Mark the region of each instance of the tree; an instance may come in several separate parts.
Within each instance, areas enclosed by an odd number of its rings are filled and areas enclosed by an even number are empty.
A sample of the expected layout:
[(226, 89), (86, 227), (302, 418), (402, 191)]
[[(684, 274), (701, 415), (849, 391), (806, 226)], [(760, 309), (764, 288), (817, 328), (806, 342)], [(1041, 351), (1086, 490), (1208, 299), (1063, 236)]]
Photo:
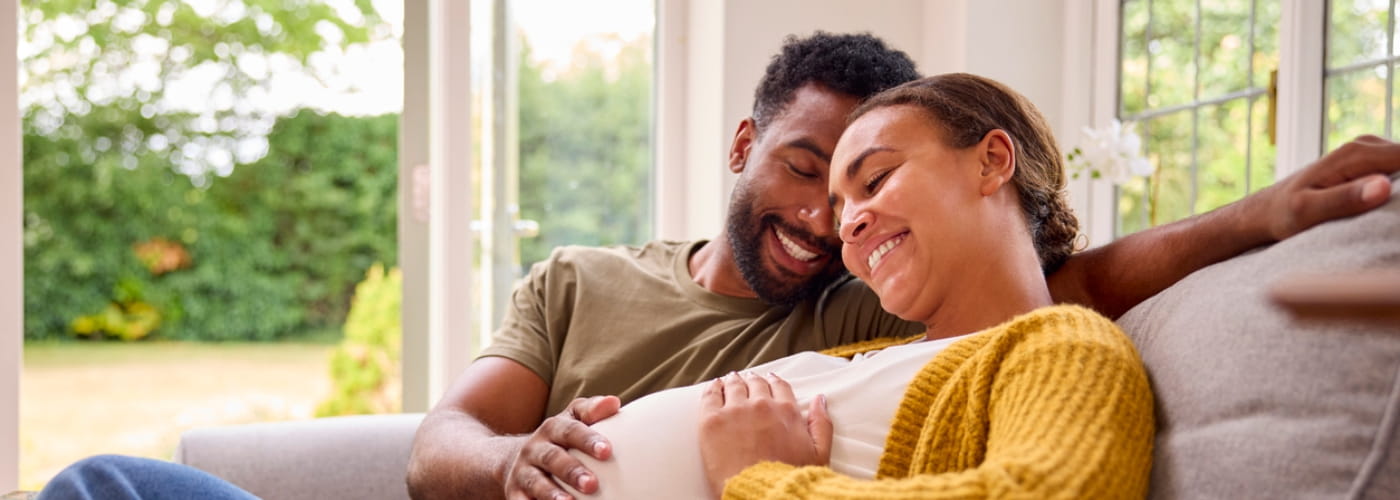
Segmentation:
[[(252, 103), (271, 89), (270, 69), (306, 74), (327, 82), (327, 70), (314, 64), (318, 55), (344, 50), (349, 45), (391, 36), (390, 29), (367, 0), (337, 10), (321, 0), (225, 0), (201, 2), (174, 0), (23, 0), (21, 18), (21, 99), (27, 126), (39, 133), (54, 133), (66, 121), (102, 109), (139, 110), (144, 120), (103, 130), (105, 135), (88, 134), (94, 154), (140, 155), (143, 150), (151, 150), (203, 186), (210, 182), (209, 173), (227, 174), (236, 160), (253, 161), (255, 149), (239, 142), (245, 139), (259, 140), (271, 127), (278, 113)], [(170, 99), (171, 85), (197, 77), (217, 79), (209, 100), (192, 104)]]

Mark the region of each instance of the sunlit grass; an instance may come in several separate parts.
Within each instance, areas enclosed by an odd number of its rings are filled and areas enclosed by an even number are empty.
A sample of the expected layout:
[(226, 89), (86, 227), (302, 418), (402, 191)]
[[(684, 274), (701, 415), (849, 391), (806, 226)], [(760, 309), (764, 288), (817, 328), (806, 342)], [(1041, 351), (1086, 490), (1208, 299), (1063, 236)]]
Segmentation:
[(284, 343), (231, 343), (215, 344), (162, 342), (152, 343), (79, 342), (73, 343), (29, 343), (25, 345), (21, 400), (20, 487), (36, 490), (68, 464), (92, 454), (111, 453), (170, 459), (181, 432), (197, 427), (311, 418), (316, 404), (330, 391), (327, 361), (332, 344)]

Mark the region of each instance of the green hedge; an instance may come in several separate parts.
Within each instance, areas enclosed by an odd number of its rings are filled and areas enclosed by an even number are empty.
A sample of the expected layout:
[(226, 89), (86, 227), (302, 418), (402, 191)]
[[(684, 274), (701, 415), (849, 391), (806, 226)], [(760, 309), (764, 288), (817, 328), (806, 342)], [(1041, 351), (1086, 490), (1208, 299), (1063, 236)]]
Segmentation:
[(67, 117), (61, 126), (39, 126), (26, 116), (24, 142), (25, 339), (63, 338), (82, 331), (132, 338), (151, 321), (147, 310), (155, 310), (157, 324), (152, 334), (164, 338), (194, 340), (271, 340), (300, 337), (337, 330), (345, 316), (353, 286), (374, 262), (396, 263), (396, 180), (397, 116), (359, 118), (303, 112), (278, 120), (268, 137), (268, 153), (259, 162), (237, 166), (228, 177), (214, 177), (207, 188), (197, 187), (171, 167), (171, 152), (149, 146), (161, 125), (134, 110), (110, 107)]

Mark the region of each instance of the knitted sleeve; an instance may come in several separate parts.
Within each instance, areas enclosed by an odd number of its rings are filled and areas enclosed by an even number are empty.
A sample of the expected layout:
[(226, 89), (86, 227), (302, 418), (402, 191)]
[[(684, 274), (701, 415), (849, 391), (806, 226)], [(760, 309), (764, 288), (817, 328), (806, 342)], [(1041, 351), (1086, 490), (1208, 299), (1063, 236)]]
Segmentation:
[[(990, 331), (955, 366), (933, 364), (911, 386), (892, 430), (878, 480), (869, 481), (850, 478), (825, 467), (796, 467), (767, 461), (748, 468), (725, 483), (724, 499), (866, 498), (873, 499), (1080, 498), (1142, 498), (1146, 493), (1153, 435), (1153, 403), (1145, 372), (1133, 347), (1111, 322), (1082, 308), (1057, 308), (1050, 315), (1043, 314)], [(926, 374), (941, 371), (945, 374), (940, 391), (922, 383)], [(919, 421), (907, 422), (914, 413)]]

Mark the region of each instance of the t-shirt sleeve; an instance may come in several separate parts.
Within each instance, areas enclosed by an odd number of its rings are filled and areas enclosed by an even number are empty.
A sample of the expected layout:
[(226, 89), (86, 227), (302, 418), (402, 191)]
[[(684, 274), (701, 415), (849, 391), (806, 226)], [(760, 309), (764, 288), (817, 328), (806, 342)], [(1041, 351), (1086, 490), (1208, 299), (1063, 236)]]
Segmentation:
[(558, 312), (560, 304), (550, 304), (551, 289), (565, 274), (558, 262), (560, 256), (558, 250), (548, 259), (533, 265), (529, 274), (518, 283), (506, 308), (501, 326), (493, 333), (490, 345), (482, 351), (478, 358), (491, 356), (507, 358), (517, 362), (534, 372), (547, 382), (553, 380), (559, 355), (560, 344), (552, 334), (550, 313), (551, 307)]
[(850, 278), (830, 288), (820, 303), (821, 310), (818, 315), (821, 323), (816, 326), (828, 343), (828, 347), (842, 345), (874, 339), (891, 337), (902, 338), (922, 333), (925, 329), (924, 325), (903, 320), (883, 309), (877, 295), (864, 283), (858, 279)]

